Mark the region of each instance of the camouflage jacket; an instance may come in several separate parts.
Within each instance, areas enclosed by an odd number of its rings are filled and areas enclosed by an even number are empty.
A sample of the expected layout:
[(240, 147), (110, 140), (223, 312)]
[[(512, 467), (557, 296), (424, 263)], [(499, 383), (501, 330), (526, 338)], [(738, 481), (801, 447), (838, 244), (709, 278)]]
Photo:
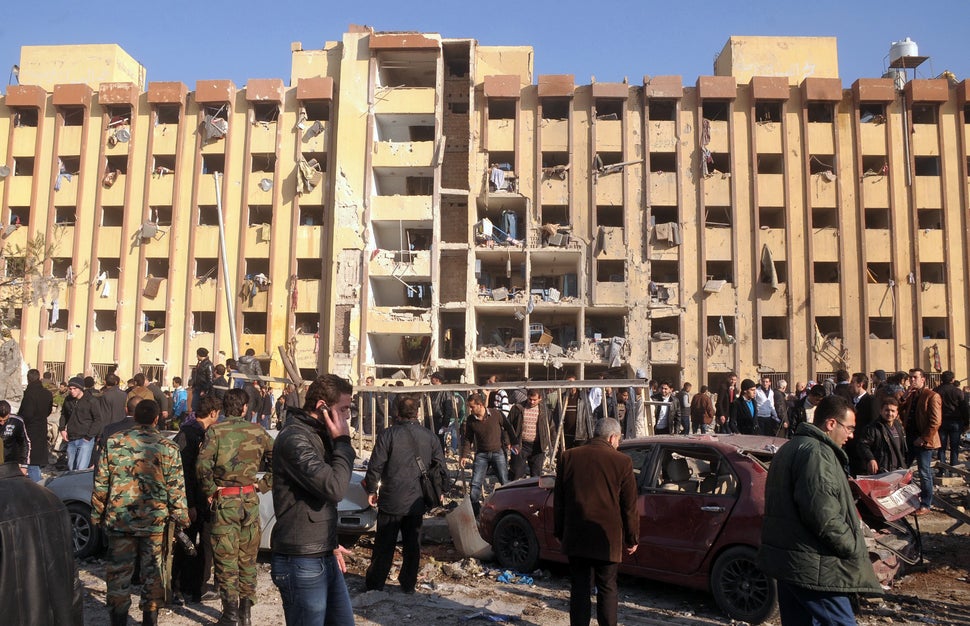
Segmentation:
[(114, 531), (143, 535), (162, 532), (168, 519), (183, 527), (189, 525), (180, 453), (177, 445), (170, 441), (153, 426), (137, 425), (126, 430), (113, 434), (107, 439), (104, 456), (96, 469), (92, 500), (92, 523), (104, 526)]
[[(215, 424), (208, 429), (198, 457), (197, 470), (200, 487), (208, 498), (215, 495), (219, 487), (241, 487), (255, 484), (264, 458), (270, 461), (273, 447), (273, 439), (262, 427), (239, 416), (228, 418)], [(260, 490), (264, 492), (269, 488), (260, 484)], [(264, 480), (271, 480), (268, 475)]]

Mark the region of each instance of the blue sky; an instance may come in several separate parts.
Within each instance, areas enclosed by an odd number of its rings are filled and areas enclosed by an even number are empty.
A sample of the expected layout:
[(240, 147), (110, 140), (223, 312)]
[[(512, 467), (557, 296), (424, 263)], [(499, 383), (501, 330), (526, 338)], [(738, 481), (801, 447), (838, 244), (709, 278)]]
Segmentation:
[(50, 0), (29, 10), (23, 5), (0, 22), (0, 75), (19, 62), (20, 45), (87, 43), (118, 43), (147, 68), (148, 81), (183, 81), (192, 89), (198, 79), (231, 79), (241, 88), (249, 78), (289, 78), (291, 41), (301, 41), (305, 49), (321, 48), (327, 40), (339, 40), (349, 24), (367, 24), (378, 30), (412, 30), (441, 33), (446, 38), (475, 38), (483, 45), (533, 45), (536, 74), (575, 74), (577, 84), (588, 84), (592, 75), (599, 81), (619, 81), (626, 77), (636, 85), (646, 75), (681, 74), (686, 85), (693, 85), (699, 75), (711, 75), (714, 58), (731, 35), (837, 36), (840, 74), (846, 89), (859, 77), (878, 77), (884, 71), (891, 42), (910, 36), (931, 59), (918, 70), (919, 78), (931, 78), (949, 69), (961, 80), (970, 77), (970, 54), (966, 53), (970, 24), (970, 0), (856, 2), (852, 0), (818, 0), (807, 2), (748, 0), (639, 1), (475, 2), (448, 1), (295, 2), (291, 0), (224, 2), (170, 1), (117, 3)]

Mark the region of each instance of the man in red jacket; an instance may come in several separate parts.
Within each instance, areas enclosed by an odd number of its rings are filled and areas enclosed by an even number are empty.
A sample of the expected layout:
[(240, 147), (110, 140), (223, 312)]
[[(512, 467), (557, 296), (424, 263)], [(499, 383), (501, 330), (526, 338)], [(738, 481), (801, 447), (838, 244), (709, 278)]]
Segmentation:
[(617, 451), (621, 436), (620, 424), (614, 419), (606, 418), (596, 421), (593, 439), (585, 445), (566, 451), (559, 463), (554, 495), (554, 532), (569, 560), (571, 583), (570, 608), (570, 624), (588, 626), (591, 612), (590, 589), (591, 572), (595, 577), (597, 592), (597, 621), (600, 626), (615, 626), (617, 622), (617, 570), (623, 556), (633, 554), (637, 548), (639, 529), (636, 482), (630, 457)]

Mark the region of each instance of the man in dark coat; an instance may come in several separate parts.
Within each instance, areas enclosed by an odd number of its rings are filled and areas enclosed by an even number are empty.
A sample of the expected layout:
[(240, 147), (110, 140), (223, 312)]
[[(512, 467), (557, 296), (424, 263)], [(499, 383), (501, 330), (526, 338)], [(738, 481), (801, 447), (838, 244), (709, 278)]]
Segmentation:
[(105, 425), (111, 424), (125, 419), (126, 415), (127, 395), (124, 391), (119, 388), (120, 378), (115, 374), (109, 374), (105, 376), (105, 387), (100, 397), (101, 409)]
[(47, 466), (49, 462), (48, 433), (48, 419), (53, 409), (53, 395), (42, 383), (39, 371), (35, 369), (29, 369), (27, 375), (28, 384), (25, 389), (18, 414), (23, 419), (28, 438), (31, 442), (31, 450), (28, 462), (28, 477), (37, 482), (42, 481), (41, 468)]
[(821, 401), (815, 409), (812, 422), (800, 423), (793, 439), (778, 451), (769, 468), (765, 492), (765, 512), (757, 564), (763, 572), (777, 581), (779, 609), (782, 624), (855, 624), (849, 595), (857, 593), (879, 594), (883, 592), (873, 570), (845, 469), (848, 459), (842, 447), (853, 436), (855, 418), (851, 403), (840, 396), (830, 396)]
[[(211, 536), (209, 532), (209, 503), (198, 478), (197, 465), (198, 456), (208, 428), (217, 422), (224, 402), (211, 393), (201, 401), (200, 410), (195, 419), (184, 422), (173, 441), (179, 448), (183, 471), (188, 514), (191, 524), (185, 531), (191, 540), (197, 544), (197, 553), (193, 556), (187, 554), (180, 544), (176, 543), (173, 559), (172, 573), (173, 589), (187, 595), (190, 601), (197, 603), (203, 600), (203, 586), (210, 576), (212, 564)], [(219, 595), (209, 592), (209, 599), (216, 599)]]
[(197, 348), (197, 365), (194, 371), (192, 382), (192, 390), (191, 407), (193, 412), (199, 412), (202, 397), (213, 391), (214, 377), (215, 372), (213, 364), (209, 357), (209, 350), (203, 347)]
[(526, 466), (528, 466), (530, 476), (539, 476), (545, 459), (552, 449), (552, 440), (550, 422), (545, 404), (541, 402), (541, 392), (537, 389), (529, 389), (526, 402), (514, 404), (510, 411), (508, 420), (517, 434), (512, 444), (519, 446), (519, 453), (512, 455), (510, 466), (510, 480), (516, 480), (525, 476)]
[(729, 416), (730, 432), (745, 434), (759, 434), (759, 429), (757, 424), (755, 398), (757, 391), (757, 385), (753, 380), (745, 379), (741, 385), (741, 395), (731, 404)]
[(365, 481), (369, 504), (378, 507), (377, 531), (370, 565), (365, 576), (366, 590), (382, 590), (393, 563), (398, 533), (402, 538), (402, 563), (398, 577), (401, 590), (405, 593), (414, 593), (416, 585), (420, 559), (420, 532), (426, 507), (420, 485), (420, 471), (415, 457), (420, 457), (427, 471), (435, 460), (441, 467), (445, 467), (445, 461), (438, 438), (418, 422), (419, 399), (414, 395), (408, 394), (400, 397), (398, 404), (398, 423), (380, 434), (371, 456)]
[(622, 436), (619, 424), (615, 419), (598, 419), (594, 428), (594, 438), (585, 445), (564, 452), (558, 467), (554, 498), (554, 532), (569, 560), (571, 582), (570, 605), (570, 624), (589, 625), (591, 611), (590, 590), (591, 574), (595, 576), (597, 595), (597, 621), (600, 626), (617, 625), (617, 569), (624, 555), (632, 555), (637, 549), (639, 530), (636, 483), (630, 457), (616, 451)]
[(722, 432), (729, 433), (734, 432), (729, 421), (731, 407), (738, 396), (738, 391), (737, 384), (738, 378), (737, 374), (732, 372), (728, 376), (726, 380), (719, 386), (716, 396), (715, 410), (716, 412), (716, 427), (718, 432)]
[(3, 599), (3, 624), (50, 624), (79, 626), (83, 624), (83, 597), (73, 554), (72, 531), (66, 507), (56, 495), (25, 477), (16, 463), (0, 464), (0, 556), (0, 595)]
[(898, 418), (898, 402), (895, 397), (887, 397), (882, 403), (880, 419), (874, 420), (864, 427), (856, 439), (854, 454), (850, 455), (853, 473), (869, 475), (897, 470), (905, 467), (906, 449), (905, 433)]

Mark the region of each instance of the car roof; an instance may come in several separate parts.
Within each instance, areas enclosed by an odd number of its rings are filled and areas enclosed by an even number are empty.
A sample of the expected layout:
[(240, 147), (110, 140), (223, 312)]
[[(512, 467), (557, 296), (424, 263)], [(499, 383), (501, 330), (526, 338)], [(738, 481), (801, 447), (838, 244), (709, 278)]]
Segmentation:
[(724, 452), (731, 451), (742, 453), (749, 452), (772, 455), (789, 440), (783, 438), (754, 435), (724, 434), (713, 434), (701, 435), (658, 435), (625, 440), (621, 442), (619, 449), (623, 450), (648, 444), (662, 443), (670, 445), (704, 445), (720, 449)]

